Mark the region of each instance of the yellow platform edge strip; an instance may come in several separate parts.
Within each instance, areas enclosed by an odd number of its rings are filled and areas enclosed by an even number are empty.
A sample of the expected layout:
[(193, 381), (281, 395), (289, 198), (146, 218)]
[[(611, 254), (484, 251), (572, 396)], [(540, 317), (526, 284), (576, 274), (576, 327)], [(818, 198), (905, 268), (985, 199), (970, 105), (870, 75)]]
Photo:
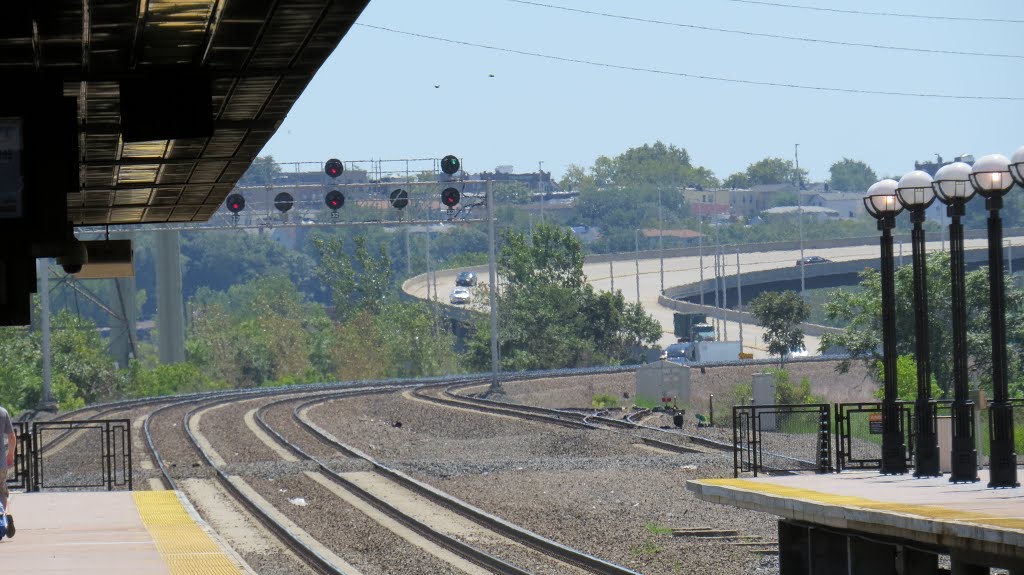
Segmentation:
[(140, 517), (154, 541), (161, 557), (172, 575), (240, 575), (244, 573), (221, 549), (184, 508), (174, 491), (135, 491), (133, 497)]
[(726, 479), (703, 479), (697, 482), (704, 485), (736, 488), (752, 492), (831, 505), (899, 513), (932, 519), (961, 522), (1012, 529), (1024, 530), (1024, 519), (1004, 517), (994, 517), (990, 514), (962, 511), (935, 505), (923, 505), (882, 502), (861, 497), (833, 494), (817, 491), (743, 479)]

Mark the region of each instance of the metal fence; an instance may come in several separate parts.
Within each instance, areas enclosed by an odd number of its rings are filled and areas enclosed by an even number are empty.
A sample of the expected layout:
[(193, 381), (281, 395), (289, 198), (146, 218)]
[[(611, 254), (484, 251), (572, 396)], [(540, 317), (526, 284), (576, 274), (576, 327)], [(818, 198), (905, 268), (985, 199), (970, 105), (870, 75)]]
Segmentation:
[(14, 447), (15, 453), (15, 457), (14, 466), (8, 470), (6, 485), (10, 489), (28, 489), (30, 482), (29, 476), (31, 447), (31, 436), (28, 423), (16, 422), (13, 425), (17, 441)]
[(827, 404), (796, 404), (792, 405), (742, 405), (733, 407), (734, 478), (741, 473), (752, 473), (755, 477), (760, 473), (803, 471), (828, 472), (832, 470), (831, 435), (831, 407)]
[(133, 489), (130, 419), (111, 420), (59, 421), (34, 422), (31, 436), (31, 490), (36, 491), (43, 489), (101, 489), (112, 490), (119, 488)]
[[(847, 469), (879, 469), (881, 462), (882, 425), (881, 420), (881, 402), (837, 403), (834, 410), (836, 430), (835, 435), (836, 471)], [(914, 467), (916, 430), (914, 402), (901, 400), (898, 404), (901, 415), (901, 431), (904, 437), (908, 467)], [(989, 455), (990, 420), (987, 409), (981, 409), (972, 414), (978, 448), (979, 464)], [(1008, 400), (1013, 407), (1016, 453), (1024, 453), (1024, 398), (1015, 398)], [(935, 418), (934, 428), (939, 430), (938, 419), (951, 417), (952, 400), (933, 400)]]

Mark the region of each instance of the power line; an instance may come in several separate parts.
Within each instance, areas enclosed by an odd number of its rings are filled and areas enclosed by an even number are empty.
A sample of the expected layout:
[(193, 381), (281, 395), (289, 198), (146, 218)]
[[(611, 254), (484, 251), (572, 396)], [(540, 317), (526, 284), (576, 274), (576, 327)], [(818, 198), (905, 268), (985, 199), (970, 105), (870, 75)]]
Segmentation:
[(576, 58), (557, 56), (463, 41), (398, 30), (390, 28), (357, 22), (354, 25), (377, 30), (413, 37), (433, 40), (446, 43), (563, 62), (581, 64), (604, 68), (656, 74), (662, 75), (749, 85), (777, 87), (839, 93), (927, 98), (956, 100), (993, 101), (1024, 101), (1024, 97), (1008, 96), (980, 96), (874, 90), (806, 85), (789, 83), (761, 81), (696, 74), (606, 63)]
[(849, 42), (798, 36), (792, 36), (704, 26), (622, 15), (554, 5), (524, 0), (506, 0), (513, 3), (623, 20), (698, 30), (733, 34), (756, 37), (853, 47), (878, 49), (935, 54), (1024, 59), (1024, 55), (961, 51), (907, 47), (880, 44)]
[(732, 2), (796, 9), (819, 11), (846, 14), (876, 16), (952, 21), (1022, 24), (1024, 20), (1016, 19), (961, 16), (949, 16), (886, 12), (829, 8), (801, 5), (788, 4), (761, 0), (725, 0)]

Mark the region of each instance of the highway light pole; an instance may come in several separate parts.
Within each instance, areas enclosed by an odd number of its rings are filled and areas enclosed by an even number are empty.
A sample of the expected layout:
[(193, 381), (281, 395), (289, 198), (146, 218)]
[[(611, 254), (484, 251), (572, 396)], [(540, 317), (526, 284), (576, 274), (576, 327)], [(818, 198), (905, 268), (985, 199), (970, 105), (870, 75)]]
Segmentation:
[(914, 411), (915, 439), (915, 466), (914, 477), (941, 477), (938, 446), (936, 408), (930, 396), (931, 386), (927, 276), (925, 233), (923, 227), (926, 209), (935, 201), (932, 176), (922, 171), (914, 171), (902, 176), (896, 191), (899, 201), (909, 211), (913, 225), (912, 242), (913, 281), (915, 312), (915, 352), (917, 367), (917, 394)]
[(665, 285), (664, 284), (664, 259), (663, 236), (663, 225), (662, 202), (662, 192), (659, 186), (658, 193), (658, 210), (659, 232), (659, 247), (660, 269), (660, 292), (664, 294)]
[(882, 418), (883, 428), (881, 473), (886, 475), (907, 473), (906, 451), (903, 439), (902, 421), (898, 403), (896, 358), (894, 261), (892, 231), (895, 225), (895, 217), (903, 210), (895, 195), (898, 184), (895, 180), (887, 179), (876, 183), (869, 188), (864, 204), (867, 212), (878, 220), (878, 228), (881, 232), (881, 290), (883, 346), (884, 395), (882, 403)]
[(992, 363), (992, 382), (994, 399), (989, 406), (990, 457), (989, 464), (990, 478), (988, 488), (1019, 487), (1014, 440), (1013, 410), (1009, 401), (1005, 306), (1005, 294), (1003, 260), (1003, 238), (1002, 221), (999, 212), (1003, 205), (1003, 196), (1015, 185), (1009, 169), (1010, 162), (1004, 155), (993, 154), (984, 156), (976, 161), (969, 176), (970, 181), (976, 192), (986, 198), (986, 208), (989, 212), (988, 225), (988, 245)]
[(636, 280), (636, 298), (637, 304), (640, 304), (640, 281), (639, 258), (639, 234), (640, 230), (636, 229), (634, 234), (635, 238), (635, 258)]
[(977, 452), (975, 447), (973, 403), (970, 399), (968, 386), (965, 279), (963, 226), (960, 219), (965, 215), (965, 205), (974, 195), (975, 191), (969, 182), (970, 166), (962, 161), (940, 167), (934, 177), (933, 188), (938, 199), (947, 205), (947, 213), (951, 220), (949, 227), (949, 238), (953, 356), (953, 385), (954, 397), (952, 407), (953, 443), (952, 448), (950, 482), (977, 482)]

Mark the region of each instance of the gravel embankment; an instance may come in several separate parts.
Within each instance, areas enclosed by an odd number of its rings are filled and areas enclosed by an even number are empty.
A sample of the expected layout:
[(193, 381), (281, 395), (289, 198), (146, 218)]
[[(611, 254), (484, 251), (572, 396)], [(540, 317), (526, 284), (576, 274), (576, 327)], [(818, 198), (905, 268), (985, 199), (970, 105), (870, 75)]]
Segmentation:
[[(700, 572), (727, 574), (772, 573), (776, 561), (722, 543), (671, 537), (658, 528), (673, 527), (736, 528), (744, 534), (775, 539), (775, 518), (766, 515), (698, 501), (685, 490), (686, 479), (732, 476), (732, 460), (729, 454), (665, 454), (638, 447), (628, 437), (597, 431), (576, 430), (429, 404), (399, 395), (336, 400), (310, 410), (310, 418), (333, 434), (374, 457), (507, 520), (594, 555), (650, 575)], [(553, 392), (539, 384), (546, 401), (558, 401)], [(610, 384), (594, 383), (596, 390)]]

